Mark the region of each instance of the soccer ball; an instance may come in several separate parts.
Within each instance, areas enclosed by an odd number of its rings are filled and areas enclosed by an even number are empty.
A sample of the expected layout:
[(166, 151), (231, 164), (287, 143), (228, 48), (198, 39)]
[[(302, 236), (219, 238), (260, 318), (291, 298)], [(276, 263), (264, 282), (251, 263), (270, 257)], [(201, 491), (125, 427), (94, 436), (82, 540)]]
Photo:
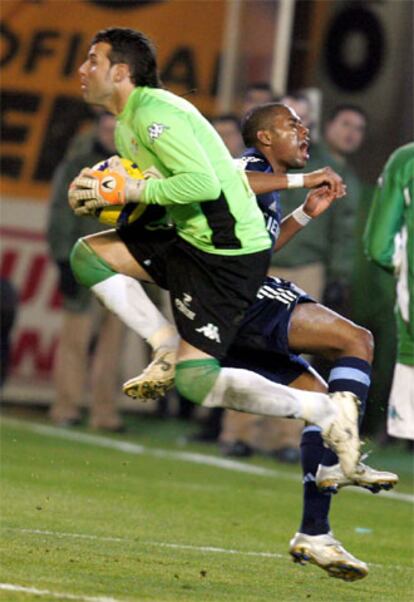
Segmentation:
[[(128, 203), (124, 205), (118, 205), (114, 204), (97, 210), (96, 215), (101, 223), (113, 227), (121, 225), (129, 224), (140, 218), (146, 209), (146, 205), (139, 203)], [(144, 179), (144, 175), (137, 165), (131, 161), (125, 158), (121, 158), (121, 163), (129, 176), (136, 179)], [(92, 169), (105, 173), (110, 171), (109, 160), (107, 159), (95, 164)]]

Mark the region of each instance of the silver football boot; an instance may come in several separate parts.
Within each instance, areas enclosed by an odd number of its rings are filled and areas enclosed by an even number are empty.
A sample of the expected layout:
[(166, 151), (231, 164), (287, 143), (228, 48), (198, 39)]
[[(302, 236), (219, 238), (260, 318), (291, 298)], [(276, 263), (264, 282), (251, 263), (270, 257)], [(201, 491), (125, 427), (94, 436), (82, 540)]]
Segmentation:
[(340, 488), (352, 485), (362, 487), (369, 490), (373, 493), (377, 493), (382, 490), (390, 490), (397, 484), (399, 479), (398, 475), (391, 472), (377, 470), (359, 461), (353, 474), (349, 477), (346, 477), (339, 464), (331, 466), (325, 466), (320, 464), (315, 477), (316, 485), (321, 492), (336, 494)]
[(309, 562), (323, 569), (332, 577), (338, 578), (347, 581), (353, 581), (364, 578), (368, 573), (368, 567), (366, 563), (356, 558), (348, 552), (344, 548), (339, 541), (334, 538), (332, 533), (321, 535), (312, 536), (297, 532), (290, 542), (289, 552), (292, 557), (294, 562), (304, 565)]

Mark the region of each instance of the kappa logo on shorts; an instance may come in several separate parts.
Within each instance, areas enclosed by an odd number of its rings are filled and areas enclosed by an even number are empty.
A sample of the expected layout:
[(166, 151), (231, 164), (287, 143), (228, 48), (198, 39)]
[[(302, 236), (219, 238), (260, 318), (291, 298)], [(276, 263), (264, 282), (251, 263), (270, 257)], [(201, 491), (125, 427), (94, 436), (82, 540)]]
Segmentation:
[(212, 323), (208, 323), (208, 324), (196, 329), (196, 332), (200, 332), (200, 333), (204, 334), (205, 337), (209, 339), (214, 340), (219, 343), (221, 343), (221, 341), (218, 327)]
[(192, 297), (189, 293), (183, 292), (183, 299), (175, 298), (174, 303), (177, 309), (186, 316), (189, 320), (194, 320), (196, 313), (188, 307), (192, 301)]
[(152, 143), (153, 143), (163, 134), (165, 130), (170, 129), (170, 127), (160, 123), (153, 122), (152, 124), (147, 127), (147, 130), (149, 134), (151, 144)]

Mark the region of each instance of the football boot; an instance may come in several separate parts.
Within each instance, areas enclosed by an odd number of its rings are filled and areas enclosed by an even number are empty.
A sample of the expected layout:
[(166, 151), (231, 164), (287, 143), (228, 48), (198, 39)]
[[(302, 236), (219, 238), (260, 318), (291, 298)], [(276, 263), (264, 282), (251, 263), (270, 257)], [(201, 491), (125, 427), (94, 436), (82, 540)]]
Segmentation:
[(390, 490), (397, 484), (399, 479), (398, 475), (391, 472), (377, 470), (359, 461), (353, 474), (349, 477), (345, 476), (339, 464), (329, 466), (319, 465), (316, 475), (316, 484), (319, 490), (325, 493), (337, 493), (340, 488), (347, 486), (358, 486), (369, 490), (373, 493), (377, 493), (382, 490)]
[(142, 399), (157, 399), (164, 396), (167, 391), (173, 387), (175, 377), (176, 355), (176, 350), (168, 348), (161, 348), (154, 353), (154, 359), (141, 374), (126, 381), (122, 387), (124, 393), (130, 397)]
[(332, 533), (313, 536), (297, 532), (290, 542), (289, 552), (295, 562), (304, 565), (309, 562), (323, 569), (332, 577), (338, 578), (347, 581), (353, 581), (364, 578), (368, 573), (368, 567), (366, 563), (356, 558), (348, 552), (345, 549), (339, 541), (334, 538)]

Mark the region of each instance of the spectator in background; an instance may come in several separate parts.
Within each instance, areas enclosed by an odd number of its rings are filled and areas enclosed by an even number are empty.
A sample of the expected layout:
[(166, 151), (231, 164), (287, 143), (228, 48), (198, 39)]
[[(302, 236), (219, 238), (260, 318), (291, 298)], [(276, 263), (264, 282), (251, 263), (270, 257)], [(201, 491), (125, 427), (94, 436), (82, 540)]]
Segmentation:
[(261, 83), (263, 82), (249, 85), (246, 90), (242, 103), (241, 110), (241, 118), (249, 112), (249, 111), (257, 106), (271, 102), (275, 100), (275, 96), (273, 91), (271, 87), (268, 83)]
[(397, 281), (396, 317), (398, 338), (397, 362), (395, 368), (392, 388), (389, 403), (387, 429), (390, 436), (402, 438), (414, 439), (414, 142), (398, 148), (388, 159), (378, 183), (366, 226), (364, 240), (367, 256), (386, 270), (395, 274)]
[[(52, 421), (59, 426), (72, 426), (80, 421), (80, 403), (84, 402), (86, 380), (89, 374), (91, 381), (91, 402), (89, 423), (92, 428), (113, 431), (121, 430), (122, 424), (115, 402), (118, 382), (116, 364), (120, 354), (121, 341), (124, 328), (118, 318), (98, 306), (88, 290), (75, 281), (69, 263), (70, 251), (78, 238), (107, 228), (103, 226), (94, 218), (75, 216), (67, 203), (67, 190), (70, 183), (83, 167), (93, 165), (115, 153), (114, 138), (115, 118), (110, 113), (100, 113), (97, 118), (96, 126), (89, 134), (83, 133), (74, 139), (65, 158), (55, 172), (52, 189), (47, 237), (51, 255), (57, 266), (59, 274), (59, 287), (63, 297), (63, 321), (54, 369), (56, 400), (51, 407), (50, 414)], [(97, 320), (99, 328), (89, 363), (89, 353)]]
[(220, 115), (210, 121), (224, 142), (233, 158), (237, 158), (241, 156), (245, 149), (241, 133), (240, 124), (238, 117), (232, 113)]

